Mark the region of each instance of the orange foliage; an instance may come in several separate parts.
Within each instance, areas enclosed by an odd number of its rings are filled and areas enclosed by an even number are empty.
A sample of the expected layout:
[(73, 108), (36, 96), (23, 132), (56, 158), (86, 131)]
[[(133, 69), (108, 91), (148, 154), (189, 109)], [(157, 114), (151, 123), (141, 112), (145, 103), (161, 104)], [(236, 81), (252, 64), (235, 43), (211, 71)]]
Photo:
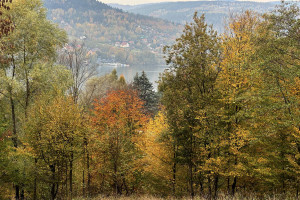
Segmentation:
[(124, 133), (130, 132), (132, 134), (138, 133), (143, 130), (141, 129), (148, 119), (148, 117), (142, 113), (144, 103), (140, 100), (135, 91), (126, 89), (121, 89), (119, 90), (115, 90), (108, 93), (106, 97), (99, 100), (95, 100), (92, 120), (94, 124), (100, 132), (104, 131), (108, 129), (113, 130), (118, 130)]
[(117, 89), (119, 90), (110, 91), (107, 96), (99, 100), (95, 100), (92, 119), (92, 123), (96, 130), (96, 135), (94, 135), (95, 149), (93, 157), (93, 161), (98, 165), (92, 173), (93, 178), (94, 177), (100, 176), (104, 178), (93, 181), (105, 191), (111, 192), (109, 188), (104, 188), (105, 183), (109, 183), (110, 187), (115, 189), (114, 193), (121, 194), (126, 191), (127, 195), (129, 191), (138, 189), (137, 181), (138, 177), (133, 174), (141, 173), (143, 166), (142, 162), (140, 162), (143, 155), (141, 148), (144, 144), (144, 127), (148, 120), (148, 117), (143, 112), (143, 102), (138, 97), (135, 91), (127, 89)]

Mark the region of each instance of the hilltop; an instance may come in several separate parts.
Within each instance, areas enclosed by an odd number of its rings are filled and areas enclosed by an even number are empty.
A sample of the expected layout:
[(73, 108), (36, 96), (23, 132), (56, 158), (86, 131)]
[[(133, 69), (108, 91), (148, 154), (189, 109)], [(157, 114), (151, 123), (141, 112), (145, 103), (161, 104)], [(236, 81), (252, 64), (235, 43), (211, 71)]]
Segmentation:
[(242, 1), (226, 0), (220, 1), (199, 1), (177, 2), (169, 2), (159, 3), (145, 4), (133, 6), (127, 6), (116, 4), (109, 4), (112, 6), (130, 12), (138, 14), (142, 14), (158, 18), (160, 18), (177, 23), (184, 24), (192, 21), (194, 12), (196, 11), (200, 14), (205, 14), (206, 20), (208, 24), (213, 24), (215, 29), (222, 32), (224, 30), (225, 22), (228, 17), (230, 13), (239, 13), (246, 10), (252, 10), (256, 12), (261, 13), (267, 12), (272, 10), (278, 2), (269, 2), (265, 3), (257, 2)]

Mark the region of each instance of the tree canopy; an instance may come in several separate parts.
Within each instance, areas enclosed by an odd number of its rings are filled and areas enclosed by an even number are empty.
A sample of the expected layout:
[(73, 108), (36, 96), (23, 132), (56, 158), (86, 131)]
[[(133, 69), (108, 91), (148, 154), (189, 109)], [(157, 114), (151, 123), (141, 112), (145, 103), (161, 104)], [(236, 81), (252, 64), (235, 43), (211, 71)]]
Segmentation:
[[(118, 76), (116, 68), (104, 76), (97, 75), (95, 61), (82, 42), (68, 42), (66, 33), (46, 18), (46, 12), (40, 0), (22, 0), (0, 1), (0, 193), (0, 199), (32, 200), (45, 199), (86, 199), (127, 196), (132, 199), (152, 196), (160, 198), (240, 199), (295, 199), (299, 198), (300, 182), (300, 39), (300, 10), (297, 5), (284, 2), (272, 12), (263, 15), (248, 11), (232, 15), (224, 33), (218, 34), (213, 27), (206, 24), (204, 15), (194, 14), (194, 22), (186, 24), (182, 34), (173, 44), (164, 48), (168, 68), (161, 74), (156, 93), (145, 72), (136, 75), (132, 83), (128, 83), (123, 74)], [(98, 5), (94, 0), (86, 3)], [(3, 23), (12, 28), (4, 28)], [(63, 1), (67, 7), (69, 1)]]

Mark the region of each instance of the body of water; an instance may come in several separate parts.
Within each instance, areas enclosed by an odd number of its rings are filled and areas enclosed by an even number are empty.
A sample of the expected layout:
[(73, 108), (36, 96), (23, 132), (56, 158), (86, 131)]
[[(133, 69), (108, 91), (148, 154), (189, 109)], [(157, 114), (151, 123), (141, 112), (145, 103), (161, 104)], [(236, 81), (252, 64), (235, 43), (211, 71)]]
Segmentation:
[(126, 82), (129, 83), (133, 81), (134, 76), (139, 72), (139, 76), (144, 70), (148, 78), (152, 83), (154, 87), (155, 90), (157, 90), (157, 82), (159, 79), (160, 74), (164, 72), (164, 70), (168, 67), (165, 65), (146, 65), (126, 66), (121, 66), (115, 65), (117, 66), (105, 64), (101, 64), (98, 68), (98, 74), (101, 76), (110, 73), (114, 69), (118, 70), (117, 71), (118, 76), (123, 75), (124, 75)]

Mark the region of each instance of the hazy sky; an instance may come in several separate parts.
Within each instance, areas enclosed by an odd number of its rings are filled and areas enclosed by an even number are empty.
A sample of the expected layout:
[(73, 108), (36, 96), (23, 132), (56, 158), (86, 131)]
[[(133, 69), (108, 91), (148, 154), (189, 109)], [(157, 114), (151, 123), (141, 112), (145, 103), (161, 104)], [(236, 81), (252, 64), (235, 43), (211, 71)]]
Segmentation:
[[(126, 5), (134, 5), (148, 3), (153, 3), (164, 2), (168, 2), (175, 1), (173, 2), (180, 1), (198, 1), (196, 0), (98, 0), (105, 3), (116, 3)], [(255, 0), (253, 1), (262, 2), (271, 1), (273, 0)], [(278, 1), (280, 0), (276, 0)]]

